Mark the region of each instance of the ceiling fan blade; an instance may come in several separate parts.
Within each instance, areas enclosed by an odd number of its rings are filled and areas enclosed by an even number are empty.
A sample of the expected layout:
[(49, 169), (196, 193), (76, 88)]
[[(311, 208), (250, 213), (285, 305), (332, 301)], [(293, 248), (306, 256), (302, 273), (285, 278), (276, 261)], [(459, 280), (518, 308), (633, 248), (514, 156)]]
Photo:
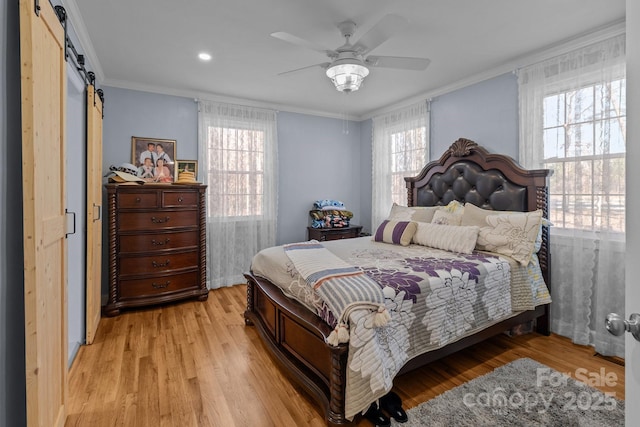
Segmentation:
[(320, 52), (329, 56), (337, 56), (337, 52), (307, 40), (301, 38), (291, 34), (284, 32), (275, 32), (270, 34), (273, 37), (287, 42), (293, 44), (306, 48)]
[(326, 62), (324, 63), (316, 64), (308, 66), (279, 73), (278, 74), (279, 76), (286, 75), (294, 73), (308, 69), (313, 68), (319, 67), (325, 69), (330, 65), (330, 62)]
[(385, 16), (365, 34), (352, 46), (361, 54), (365, 54), (378, 46), (400, 30), (408, 25), (408, 21), (399, 15), (389, 14)]
[(366, 64), (375, 67), (391, 68), (411, 70), (425, 70), (431, 61), (426, 58), (400, 57), (388, 56), (368, 56), (365, 61)]

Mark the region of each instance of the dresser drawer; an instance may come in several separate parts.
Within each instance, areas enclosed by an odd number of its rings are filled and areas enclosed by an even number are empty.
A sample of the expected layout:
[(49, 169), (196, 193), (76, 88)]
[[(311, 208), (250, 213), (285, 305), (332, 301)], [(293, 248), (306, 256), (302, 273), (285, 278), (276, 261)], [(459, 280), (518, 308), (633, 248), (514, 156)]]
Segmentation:
[(193, 247), (198, 247), (199, 243), (199, 231), (187, 231), (183, 232), (179, 232), (151, 234), (119, 235), (119, 243), (120, 253), (129, 253), (153, 251), (165, 249), (171, 249)]
[(165, 295), (186, 290), (190, 288), (198, 289), (200, 285), (197, 272), (187, 272), (189, 273), (174, 274), (161, 277), (140, 279), (120, 280), (119, 285), (119, 297), (124, 300), (160, 295)]
[(119, 274), (122, 276), (133, 275), (144, 275), (150, 273), (163, 273), (176, 270), (192, 268), (197, 268), (199, 259), (197, 250), (192, 252), (180, 253), (159, 254), (150, 256), (139, 257), (129, 256), (121, 257)]
[(198, 194), (195, 192), (187, 192), (167, 191), (163, 191), (162, 194), (162, 206), (166, 208), (175, 207), (196, 207), (198, 203)]
[(324, 236), (324, 240), (337, 240), (342, 239), (353, 238), (358, 237), (358, 233), (354, 230), (339, 230), (341, 231), (330, 233), (325, 233)]
[(128, 193), (122, 192), (117, 195), (117, 202), (120, 208), (154, 208), (158, 207), (158, 200), (156, 192), (138, 192)]
[(315, 229), (308, 226), (308, 231), (309, 239), (314, 239), (320, 241), (326, 241), (344, 239), (359, 237), (362, 226), (351, 226), (349, 227), (341, 228), (337, 228)]
[(188, 211), (156, 211), (134, 212), (124, 212), (120, 213), (119, 222), (119, 231), (142, 230), (150, 230), (193, 226), (198, 223), (198, 213), (195, 209)]

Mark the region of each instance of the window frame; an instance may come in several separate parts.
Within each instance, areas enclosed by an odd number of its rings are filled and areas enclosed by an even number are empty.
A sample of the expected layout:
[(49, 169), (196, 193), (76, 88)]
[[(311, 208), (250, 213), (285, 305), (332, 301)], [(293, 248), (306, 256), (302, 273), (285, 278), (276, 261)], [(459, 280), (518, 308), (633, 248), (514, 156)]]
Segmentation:
[[(552, 164), (565, 164), (570, 163), (575, 164), (585, 161), (593, 162), (599, 160), (626, 159), (626, 129), (627, 113), (625, 108), (623, 115), (607, 116), (602, 115), (598, 117), (594, 112), (590, 120), (577, 122), (568, 122), (566, 107), (564, 113), (564, 122), (555, 126), (545, 127), (545, 101), (548, 97), (575, 92), (592, 87), (594, 95), (594, 109), (596, 104), (595, 93), (597, 85), (609, 84), (619, 81), (624, 80), (625, 89), (627, 84), (625, 75), (613, 75), (604, 83), (599, 73), (594, 73), (588, 73), (580, 87), (574, 87), (568, 83), (574, 80), (565, 78), (552, 83), (548, 83), (540, 95), (540, 103), (542, 110), (540, 127), (542, 139), (539, 146), (541, 167), (553, 169)], [(569, 125), (574, 126), (586, 123), (591, 124), (593, 131), (593, 148), (591, 154), (569, 157), (545, 157), (545, 130), (555, 128), (564, 128), (564, 141), (567, 141), (567, 129)], [(595, 154), (597, 124), (607, 120), (624, 118), (625, 124), (623, 134), (625, 141), (625, 150), (621, 153)], [(592, 228), (566, 227), (565, 221), (561, 224), (554, 224), (551, 230), (560, 235), (571, 235), (578, 234), (597, 236), (603, 233), (608, 233), (613, 240), (623, 241), (625, 233), (624, 224), (626, 217), (626, 203), (623, 207), (622, 230), (612, 229), (604, 229), (594, 226), (597, 215), (594, 209), (594, 197), (598, 197), (598, 193), (593, 192), (594, 186), (593, 177), (590, 181), (591, 193), (582, 195), (592, 198), (590, 212)], [(551, 187), (549, 191), (550, 205), (548, 210), (554, 209), (551, 200), (553, 195), (561, 196), (563, 200), (563, 211), (568, 202), (564, 200), (570, 196), (579, 197), (578, 193), (568, 193), (564, 191), (565, 186), (564, 178), (561, 183), (563, 187), (563, 192), (559, 194), (551, 193)], [(626, 194), (626, 186), (624, 187), (625, 194), (614, 194), (623, 198)], [(601, 194), (602, 197), (608, 194)]]
[[(389, 131), (389, 151), (391, 164), (389, 169), (390, 191), (391, 201), (400, 205), (407, 205), (407, 195), (406, 186), (403, 186), (404, 191), (397, 193), (394, 192), (396, 178), (399, 176), (402, 182), (404, 182), (404, 177), (411, 176), (416, 176), (424, 167), (428, 161), (428, 136), (426, 135), (428, 126), (424, 125), (408, 129), (400, 128), (394, 129)], [(394, 170), (394, 166), (397, 154), (401, 153), (418, 152), (419, 150), (416, 146), (415, 140), (411, 138), (412, 149), (394, 152), (395, 136), (402, 134), (415, 134), (422, 129), (422, 158), (421, 165), (415, 170)], [(396, 200), (395, 195), (402, 195), (402, 200)], [(417, 162), (416, 158), (412, 157), (410, 161)]]
[[(265, 177), (267, 133), (266, 129), (253, 128), (238, 120), (234, 120), (225, 126), (216, 126), (212, 124), (207, 125), (207, 146), (205, 152), (208, 157), (212, 150), (217, 151), (220, 149), (210, 147), (215, 143), (211, 140), (215, 134), (215, 129), (219, 129), (223, 132), (230, 129), (234, 130), (236, 134), (243, 131), (258, 133), (262, 133), (261, 143), (262, 151), (253, 150), (248, 152), (255, 153), (262, 152), (262, 169), (259, 174), (253, 171), (227, 170), (223, 175), (232, 175), (230, 174), (242, 175), (246, 174), (255, 176), (260, 175), (262, 178), (262, 193), (261, 214), (237, 215), (218, 215), (214, 214), (215, 210), (210, 208), (209, 203), (213, 203), (213, 197), (209, 197), (207, 201), (207, 212), (209, 217), (216, 218), (220, 221), (234, 222), (253, 221), (266, 220), (264, 211), (265, 209), (264, 201)], [(225, 193), (216, 195), (216, 197), (225, 197), (233, 196)], [(212, 162), (210, 158), (206, 162), (212, 170)], [(231, 150), (222, 148), (222, 151), (248, 151), (246, 150)], [(209, 191), (213, 190), (210, 186)], [(209, 171), (204, 172), (209, 174)]]

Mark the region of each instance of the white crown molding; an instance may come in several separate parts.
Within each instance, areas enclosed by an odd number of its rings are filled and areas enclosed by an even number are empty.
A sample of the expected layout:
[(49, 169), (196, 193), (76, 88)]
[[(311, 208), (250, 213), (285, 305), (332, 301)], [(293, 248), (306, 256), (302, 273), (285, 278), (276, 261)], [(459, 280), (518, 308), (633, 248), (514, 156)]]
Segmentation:
[(567, 39), (509, 61), (483, 72), (442, 87), (407, 98), (397, 103), (375, 110), (366, 113), (361, 116), (359, 120), (365, 120), (414, 104), (423, 100), (428, 100), (498, 76), (509, 72), (513, 72), (521, 68), (589, 45), (625, 33), (625, 20), (619, 20), (578, 36)]
[(79, 9), (75, 0), (61, 0), (61, 3), (65, 8), (68, 18), (81, 46), (81, 50), (88, 60), (92, 70), (95, 74), (97, 82), (102, 83), (105, 79), (105, 75), (92, 43), (88, 32)]
[[(209, 92), (190, 90), (175, 89), (144, 84), (122, 80), (110, 79), (104, 79), (103, 86), (154, 93), (167, 95), (226, 103), (269, 109), (279, 111), (283, 111), (308, 115), (345, 120), (344, 113), (336, 113), (318, 110), (308, 109), (282, 104), (249, 99), (226, 96)], [(347, 116), (346, 120), (351, 121), (360, 121), (360, 116)]]

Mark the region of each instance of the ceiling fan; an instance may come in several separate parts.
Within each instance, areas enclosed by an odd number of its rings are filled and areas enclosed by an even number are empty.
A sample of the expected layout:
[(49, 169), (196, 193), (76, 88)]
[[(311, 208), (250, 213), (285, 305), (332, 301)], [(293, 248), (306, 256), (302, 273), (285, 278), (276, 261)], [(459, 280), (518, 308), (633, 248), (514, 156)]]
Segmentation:
[(330, 61), (280, 73), (279, 76), (311, 68), (319, 67), (326, 70), (326, 74), (332, 81), (338, 91), (349, 93), (358, 90), (364, 79), (369, 73), (369, 67), (380, 67), (411, 70), (424, 70), (430, 63), (429, 59), (424, 58), (366, 55), (408, 24), (406, 19), (397, 15), (389, 14), (384, 17), (356, 42), (352, 44), (350, 40), (356, 30), (356, 24), (352, 21), (345, 21), (337, 25), (346, 41), (344, 45), (332, 50), (285, 32), (273, 32), (271, 36), (284, 41), (320, 52), (326, 55)]

